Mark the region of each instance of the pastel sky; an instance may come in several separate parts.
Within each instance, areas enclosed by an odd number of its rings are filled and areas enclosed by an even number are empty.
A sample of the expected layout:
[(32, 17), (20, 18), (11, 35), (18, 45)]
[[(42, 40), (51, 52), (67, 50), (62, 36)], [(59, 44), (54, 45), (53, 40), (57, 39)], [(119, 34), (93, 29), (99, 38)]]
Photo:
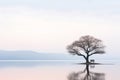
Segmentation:
[(78, 40), (80, 36), (87, 35), (91, 35), (102, 40), (107, 47), (106, 48), (107, 53), (120, 53), (120, 49), (119, 51), (120, 45), (120, 16), (120, 1), (118, 0), (0, 0), (0, 50), (30, 50), (43, 52), (56, 53), (67, 53), (66, 46), (70, 44), (75, 40)]

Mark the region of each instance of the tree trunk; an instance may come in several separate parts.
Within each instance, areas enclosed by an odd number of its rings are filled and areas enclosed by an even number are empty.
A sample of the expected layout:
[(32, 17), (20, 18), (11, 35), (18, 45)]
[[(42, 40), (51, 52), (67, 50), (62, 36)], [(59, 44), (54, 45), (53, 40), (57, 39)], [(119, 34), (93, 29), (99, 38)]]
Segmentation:
[(86, 59), (86, 64), (87, 64), (91, 63), (89, 61), (89, 56), (87, 56)]

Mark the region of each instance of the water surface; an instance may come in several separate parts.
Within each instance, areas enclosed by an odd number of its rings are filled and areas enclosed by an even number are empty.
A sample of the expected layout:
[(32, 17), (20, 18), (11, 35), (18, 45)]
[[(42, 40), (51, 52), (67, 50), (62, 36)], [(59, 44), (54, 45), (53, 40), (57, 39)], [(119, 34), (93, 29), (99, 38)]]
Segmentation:
[(81, 65), (75, 64), (79, 62), (71, 61), (0, 61), (0, 79), (3, 80), (120, 80), (119, 73), (120, 75), (120, 65), (118, 64), (113, 64), (115, 65), (109, 64), (105, 65), (92, 65), (87, 67), (86, 65)]

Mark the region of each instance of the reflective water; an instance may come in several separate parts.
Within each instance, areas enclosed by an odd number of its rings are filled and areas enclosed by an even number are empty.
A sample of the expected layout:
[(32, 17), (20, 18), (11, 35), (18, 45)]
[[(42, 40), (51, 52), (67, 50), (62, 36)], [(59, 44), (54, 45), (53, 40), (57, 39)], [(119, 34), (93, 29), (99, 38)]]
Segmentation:
[(77, 62), (69, 61), (0, 61), (0, 79), (3, 80), (120, 80), (119, 73), (120, 75), (120, 65), (115, 64), (113, 65), (109, 64), (99, 65), (82, 65), (74, 64)]

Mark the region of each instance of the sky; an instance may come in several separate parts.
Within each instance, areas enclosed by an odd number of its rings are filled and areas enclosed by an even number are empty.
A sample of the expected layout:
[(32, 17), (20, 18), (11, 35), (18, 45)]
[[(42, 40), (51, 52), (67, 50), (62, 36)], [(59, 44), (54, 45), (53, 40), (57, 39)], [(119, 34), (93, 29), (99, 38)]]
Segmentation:
[(67, 53), (66, 46), (70, 44), (74, 41), (79, 39), (80, 37), (85, 35), (89, 35), (93, 36), (102, 40), (106, 47), (106, 52), (109, 54), (119, 54), (120, 52), (119, 48), (120, 48), (119, 42), (120, 42), (120, 13), (120, 1), (118, 0), (0, 0), (0, 50), (29, 50), (48, 53)]

